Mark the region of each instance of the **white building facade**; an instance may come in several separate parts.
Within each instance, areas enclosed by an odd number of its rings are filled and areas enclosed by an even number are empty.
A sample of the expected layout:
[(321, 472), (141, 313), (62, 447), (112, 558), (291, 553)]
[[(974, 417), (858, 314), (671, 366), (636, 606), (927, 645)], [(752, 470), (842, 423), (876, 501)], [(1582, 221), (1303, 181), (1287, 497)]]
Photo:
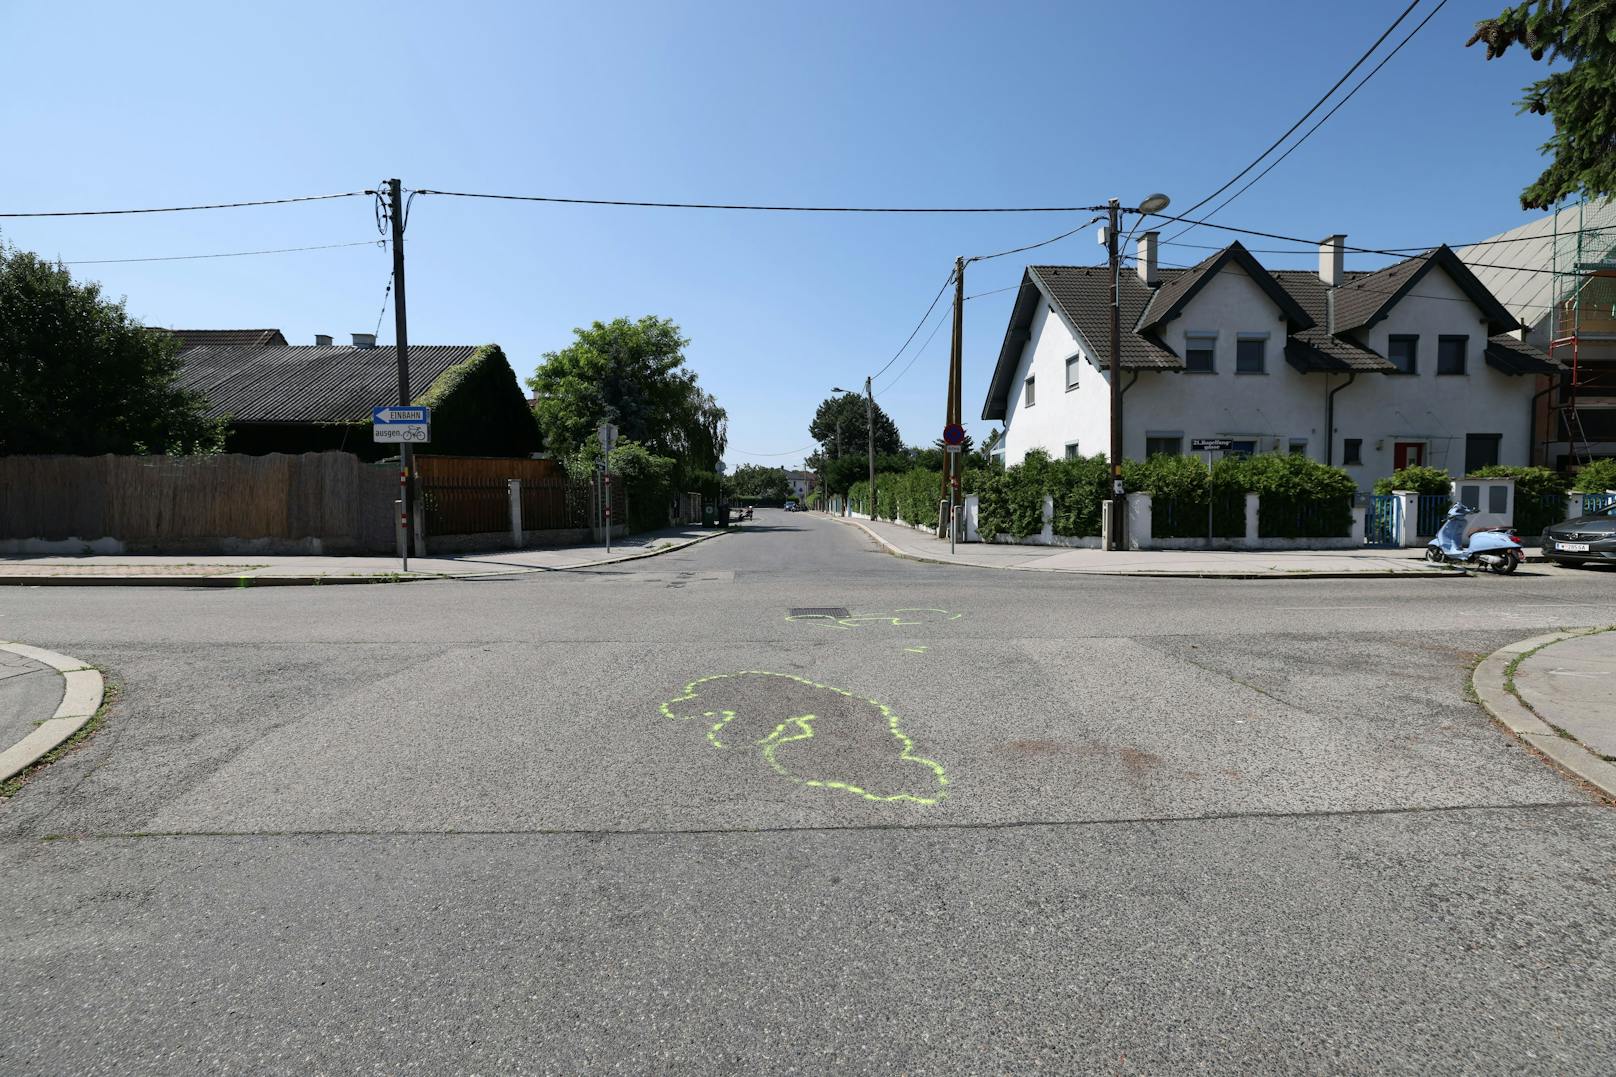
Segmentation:
[[(1266, 270), (1237, 243), (1186, 271), (1157, 271), (1154, 234), (1141, 239), (1138, 271), (1125, 270), (1122, 282), (1124, 456), (1190, 452), (1193, 438), (1230, 439), (1238, 452), (1295, 452), (1349, 469), (1363, 489), (1405, 464), (1428, 464), (1459, 474), (1490, 463), (1528, 463), (1536, 374), (1554, 369), (1542, 352), (1506, 335), (1520, 327), (1446, 247), (1373, 274), (1347, 274), (1341, 269), (1343, 239), (1332, 236), (1321, 249), (1321, 273)], [(1012, 466), (1036, 448), (1055, 456), (1107, 454), (1110, 445), (1109, 282), (1104, 268), (1033, 266), (1026, 271), (982, 416), (1004, 422), (1004, 461)]]

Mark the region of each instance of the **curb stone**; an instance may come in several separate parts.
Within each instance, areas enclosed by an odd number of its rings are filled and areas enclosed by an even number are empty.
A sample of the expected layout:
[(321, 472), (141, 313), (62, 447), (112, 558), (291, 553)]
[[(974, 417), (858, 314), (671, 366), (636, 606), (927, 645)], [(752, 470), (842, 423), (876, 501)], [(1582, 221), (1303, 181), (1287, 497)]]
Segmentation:
[(1582, 629), (1535, 636), (1501, 648), (1484, 658), (1472, 674), (1472, 686), (1484, 709), (1529, 748), (1544, 756), (1560, 768), (1597, 789), (1605, 797), (1616, 801), (1616, 766), (1589, 751), (1578, 742), (1563, 735), (1539, 717), (1508, 688), (1510, 664), (1544, 647), (1568, 639), (1597, 633), (1602, 629)]
[(30, 767), (81, 729), (99, 711), (105, 696), (105, 685), (101, 674), (81, 661), (58, 653), (23, 644), (0, 641), (0, 648), (49, 666), (63, 676), (65, 685), (63, 697), (54, 714), (15, 744), (0, 752), (0, 781), (6, 781)]
[(7, 576), (0, 572), (0, 586), (69, 586), (84, 587), (107, 586), (217, 587), (329, 586), (487, 579), (555, 572), (569, 572), (648, 558), (674, 552), (728, 533), (734, 529), (722, 529), (663, 547), (566, 566), (538, 566), (503, 570), (457, 573), (377, 573), (342, 575), (313, 574), (268, 576), (241, 574), (206, 576), (172, 576), (151, 575), (129, 576)]
[(1365, 571), (1291, 570), (1280, 572), (1167, 570), (1100, 571), (1078, 569), (1056, 569), (1022, 565), (983, 565), (953, 561), (910, 553), (896, 546), (859, 520), (833, 516), (832, 520), (857, 527), (895, 556), (916, 562), (997, 571), (1030, 571), (1117, 578), (1210, 579), (1247, 580), (1416, 578), (1421, 579), (1448, 579), (1467, 578), (1472, 574), (1461, 569), (1437, 570), (1369, 570)]

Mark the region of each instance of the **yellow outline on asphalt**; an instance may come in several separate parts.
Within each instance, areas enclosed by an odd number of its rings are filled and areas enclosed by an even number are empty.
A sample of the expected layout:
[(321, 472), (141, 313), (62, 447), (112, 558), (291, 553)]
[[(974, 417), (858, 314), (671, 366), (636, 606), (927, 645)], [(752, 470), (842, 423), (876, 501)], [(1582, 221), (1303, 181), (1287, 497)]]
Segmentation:
[(889, 616), (885, 614), (855, 614), (845, 618), (835, 618), (825, 614), (786, 615), (785, 619), (792, 622), (801, 621), (813, 621), (826, 622), (838, 628), (850, 630), (863, 627), (865, 623), (877, 623), (884, 622), (893, 626), (902, 626), (937, 623), (926, 619), (914, 620), (905, 619), (900, 615), (908, 613), (936, 613), (945, 615), (945, 620), (957, 620), (962, 618), (963, 614), (935, 608), (904, 608), (891, 611), (895, 616)]
[[(922, 765), (931, 770), (940, 789), (936, 797), (922, 797), (907, 793), (881, 795), (848, 782), (801, 778), (787, 770), (775, 757), (776, 750), (783, 744), (810, 739), (814, 736), (813, 723), (818, 717), (812, 714), (795, 716), (780, 724), (767, 736), (754, 743), (769, 766), (779, 775), (803, 786), (847, 791), (870, 801), (886, 803), (908, 802), (926, 806), (934, 805), (946, 798), (947, 777), (944, 768), (933, 760), (913, 754), (914, 742), (901, 728), (899, 716), (883, 703), (846, 690), (793, 675), (759, 670), (743, 670), (735, 673), (710, 675), (685, 684), (682, 695), (661, 703), (660, 710), (665, 717), (679, 721), (687, 721), (696, 716), (682, 717), (671, 710), (672, 705), (697, 699), (697, 687), (708, 682), (748, 676), (778, 677), (868, 703), (877, 708), (886, 720), (889, 732), (902, 745), (898, 761)], [(703, 711), (700, 717), (720, 719), (707, 730), (707, 739), (716, 748), (723, 749), (729, 746), (719, 737), (725, 726), (738, 715), (732, 710)], [(784, 735), (791, 726), (799, 731), (794, 735)]]

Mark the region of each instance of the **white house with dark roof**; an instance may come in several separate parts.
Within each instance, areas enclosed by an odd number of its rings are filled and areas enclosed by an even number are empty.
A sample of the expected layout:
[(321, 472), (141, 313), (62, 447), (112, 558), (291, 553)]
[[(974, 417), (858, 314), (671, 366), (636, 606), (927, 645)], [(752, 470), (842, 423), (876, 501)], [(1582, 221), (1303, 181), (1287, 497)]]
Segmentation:
[[(1187, 270), (1160, 269), (1155, 258), (1156, 234), (1140, 238), (1137, 270), (1124, 270), (1121, 279), (1124, 446), (1127, 458), (1189, 451), (1192, 438), (1230, 438), (1239, 452), (1297, 452), (1348, 468), (1365, 489), (1397, 467), (1420, 462), (1459, 473), (1491, 463), (1527, 463), (1537, 376), (1558, 369), (1543, 352), (1519, 339), (1520, 324), (1446, 246), (1373, 273), (1344, 271), (1342, 236), (1321, 243), (1319, 272), (1267, 270), (1237, 241)], [(982, 412), (983, 419), (1003, 422), (1005, 462), (1014, 465), (1035, 448), (1054, 456), (1105, 453), (1110, 445), (1109, 280), (1106, 268), (1034, 265), (1024, 274)]]

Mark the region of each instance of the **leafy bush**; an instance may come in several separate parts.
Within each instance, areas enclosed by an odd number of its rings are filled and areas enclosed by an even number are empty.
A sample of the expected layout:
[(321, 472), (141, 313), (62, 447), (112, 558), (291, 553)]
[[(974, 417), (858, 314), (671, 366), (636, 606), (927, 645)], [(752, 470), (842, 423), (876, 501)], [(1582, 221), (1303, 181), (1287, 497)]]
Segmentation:
[(1213, 471), (1212, 482), (1215, 493), (1221, 488), (1255, 493), (1259, 495), (1258, 536), (1266, 538), (1343, 537), (1351, 534), (1353, 500), (1357, 489), (1356, 482), (1345, 470), (1323, 464), (1299, 454), (1268, 453), (1251, 456), (1225, 457)]
[(1078, 537), (1097, 536), (1101, 532), (1102, 506), (1106, 499), (1109, 482), (1109, 467), (1103, 453), (1089, 457), (1077, 457), (1051, 461), (1046, 472), (1045, 491), (1053, 500), (1052, 530), (1057, 535)]
[(627, 501), (627, 525), (631, 533), (668, 527), (668, 509), (673, 494), (677, 463), (673, 459), (654, 454), (643, 445), (625, 440), (619, 442), (608, 457), (609, 470), (623, 486)]
[(1021, 463), (996, 472), (978, 468), (974, 485), (979, 498), (978, 511), (978, 531), (990, 540), (999, 534), (1008, 534), (1018, 541), (1030, 535), (1041, 533), (1043, 525), (1043, 499), (1051, 461), (1046, 453), (1034, 450)]
[(1582, 467), (1576, 474), (1573, 489), (1579, 492), (1599, 493), (1608, 490), (1616, 489), (1616, 459), (1603, 459), (1594, 461)]
[(1398, 490), (1410, 491), (1421, 494), (1448, 494), (1451, 490), (1451, 478), (1445, 470), (1417, 465), (1399, 469), (1392, 474), (1377, 480), (1373, 487), (1374, 494), (1389, 494)]

